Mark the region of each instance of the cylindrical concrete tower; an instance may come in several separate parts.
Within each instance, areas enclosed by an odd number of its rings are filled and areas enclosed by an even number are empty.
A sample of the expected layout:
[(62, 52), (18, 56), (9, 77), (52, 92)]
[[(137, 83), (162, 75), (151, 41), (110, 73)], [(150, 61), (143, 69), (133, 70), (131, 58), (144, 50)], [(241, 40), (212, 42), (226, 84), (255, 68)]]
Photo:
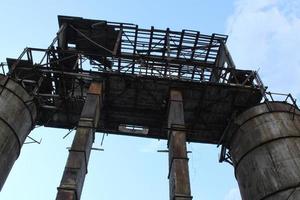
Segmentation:
[(235, 121), (237, 128), (234, 130), (232, 139), (230, 143), (230, 151), (235, 169), (235, 173), (243, 200), (300, 200), (300, 111), (290, 104), (275, 102), (271, 102), (267, 104), (261, 104), (246, 111), (237, 117)]
[(27, 93), (23, 87), (11, 79), (7, 77), (0, 75), (0, 190), (1, 190), (8, 175), (15, 161), (18, 157), (23, 143), (33, 127), (35, 122), (37, 113), (37, 109), (32, 97)]

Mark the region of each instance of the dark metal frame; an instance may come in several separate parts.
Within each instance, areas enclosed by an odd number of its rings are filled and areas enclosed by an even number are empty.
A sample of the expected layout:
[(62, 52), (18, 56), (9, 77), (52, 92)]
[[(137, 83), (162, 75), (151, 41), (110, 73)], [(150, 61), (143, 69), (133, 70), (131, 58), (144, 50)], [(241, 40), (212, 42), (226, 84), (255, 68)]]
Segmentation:
[[(261, 88), (264, 93), (265, 89), (261, 81), (257, 72), (249, 70), (237, 70), (232, 67), (215, 67), (210, 63), (208, 64), (198, 63), (199, 67), (193, 66), (193, 70), (183, 70), (184, 65), (180, 64), (175, 64), (169, 63), (169, 66), (165, 66), (162, 69), (159, 64), (158, 67), (150, 67), (144, 66), (140, 63), (133, 65), (134, 60), (130, 62), (126, 59), (109, 70), (104, 66), (95, 63), (95, 61), (88, 59), (92, 54), (77, 51), (69, 50), (44, 49), (34, 48), (26, 48), (19, 58), (9, 69), (9, 74), (13, 74), (17, 80), (21, 82), (24, 86), (29, 85), (35, 85), (34, 95), (52, 97), (54, 98), (59, 97), (54, 93), (42, 94), (38, 92), (43, 80), (36, 81), (32, 80), (32, 77), (18, 76), (25, 71), (30, 71), (31, 75), (34, 71), (43, 77), (44, 76), (50, 75), (52, 81), (54, 84), (55, 78), (54, 74), (65, 75), (74, 77), (77, 80), (91, 80), (99, 77), (99, 73), (108, 75), (111, 74), (132, 75), (141, 77), (146, 76), (150, 76), (154, 78), (198, 82), (200, 83), (205, 82), (209, 82), (247, 87)], [(69, 60), (71, 59), (76, 59), (74, 69), (66, 71), (63, 69), (53, 66), (53, 64)], [(33, 54), (37, 52), (41, 52), (45, 54), (42, 59), (34, 60)], [(220, 72), (218, 79), (213, 79), (213, 72), (215, 68)], [(26, 60), (32, 66), (19, 66), (20, 61)], [(239, 72), (243, 72), (246, 77), (242, 81), (238, 79)], [(86, 61), (90, 61), (91, 70), (86, 70)], [(68, 57), (59, 58), (58, 59), (60, 53), (65, 53), (69, 55)], [(3, 73), (8, 70), (4, 68), (7, 63), (1, 63)], [(248, 86), (247, 83), (250, 79), (255, 80)], [(18, 71), (15, 74), (15, 66), (18, 66)], [(165, 72), (167, 71), (171, 73), (167, 75)], [(53, 58), (58, 58), (52, 62)], [(126, 67), (121, 67), (122, 65), (126, 65)], [(127, 63), (131, 63), (129, 67)]]
[[(262, 95), (265, 96), (265, 88), (257, 72), (250, 70), (237, 70), (226, 46), (227, 36), (219, 34), (206, 35), (199, 32), (190, 30), (174, 31), (169, 29), (163, 30), (154, 28), (144, 29), (132, 24), (111, 22), (96, 20), (87, 20), (82, 18), (59, 16), (60, 29), (50, 45), (47, 49), (33, 48), (26, 48), (17, 59), (7, 59), (8, 69), (2, 71), (21, 83), (27, 91), (35, 96), (39, 104), (40, 108), (55, 111), (64, 110), (68, 120), (72, 117), (72, 109), (67, 107), (70, 101), (77, 102), (82, 106), (85, 100), (88, 86), (92, 80), (101, 80), (115, 76), (136, 78), (134, 80), (150, 79), (161, 81), (169, 85), (173, 82), (181, 83), (187, 87), (191, 84), (202, 86), (206, 84), (213, 84), (225, 87), (234, 87), (249, 90), (260, 90)], [(91, 34), (94, 30), (98, 31), (98, 25), (103, 29), (111, 29), (116, 36), (110, 45), (103, 44), (98, 41), (100, 36)], [(143, 89), (158, 104), (155, 95), (149, 90), (142, 80)], [(202, 118), (199, 114), (204, 110), (198, 106), (194, 114), (195, 118)], [(217, 99), (208, 104), (212, 106), (220, 101), (225, 101), (221, 95), (219, 100)], [(125, 86), (123, 92), (119, 93), (119, 98), (128, 91)], [(136, 87), (135, 103), (138, 98), (139, 88)], [(88, 46), (84, 50), (80, 46), (81, 42)], [(204, 93), (199, 101), (199, 105), (204, 99)], [(5, 64), (1, 63), (3, 69)], [(80, 109), (75, 112), (80, 113)], [(194, 120), (193, 124), (198, 123)]]
[[(186, 30), (178, 31), (157, 29), (153, 27), (149, 29), (140, 28), (135, 24), (110, 22), (99, 20), (90, 20), (76, 17), (58, 16), (60, 28), (48, 49), (32, 48), (26, 48), (17, 59), (7, 59), (7, 63), (0, 63), (2, 73), (19, 82), (28, 92), (34, 96), (40, 109), (37, 124), (47, 126), (52, 119), (52, 127), (67, 128), (74, 130), (78, 124), (77, 134), (84, 130), (95, 132), (100, 130), (119, 134), (164, 139), (169, 139), (171, 199), (192, 199), (189, 188), (187, 154), (185, 142), (201, 142), (222, 145), (221, 150), (220, 162), (226, 161), (232, 164), (226, 143), (228, 139), (227, 133), (236, 115), (260, 102), (263, 97), (266, 102), (274, 100), (273, 96), (279, 94), (267, 92), (265, 87), (256, 71), (237, 69), (226, 46), (227, 36), (219, 34), (206, 35), (198, 31)], [(87, 100), (89, 96), (88, 89), (92, 82), (101, 82), (101, 108), (94, 105)], [(83, 117), (79, 115), (84, 108), (95, 109), (102, 114), (100, 118), (89, 114), (90, 120), (95, 119), (95, 127), (82, 127)], [(69, 168), (66, 167), (66, 179), (63, 178), (59, 193), (70, 195), (70, 199), (74, 198), (65, 185), (65, 180), (69, 180)], [(180, 102), (173, 99), (168, 95), (170, 91), (180, 91)], [(184, 180), (177, 175), (187, 179), (174, 190), (172, 180)], [(87, 146), (80, 144), (83, 140), (79, 138), (77, 142), (81, 148), (87, 147), (88, 153), (92, 148), (91, 143)], [(296, 109), (296, 101), (289, 93), (284, 101), (291, 101)], [(71, 189), (79, 193), (77, 198), (80, 198), (81, 189), (74, 184)], [(78, 150), (72, 146), (70, 155)], [(50, 118), (64, 118), (60, 122)], [(78, 182), (83, 183), (84, 174)], [(39, 143), (34, 138), (28, 137), (34, 142)], [(184, 174), (182, 165), (187, 169)], [(175, 122), (180, 119), (180, 126)], [(81, 156), (74, 156), (74, 161)], [(65, 199), (64, 195), (58, 199)], [(53, 114), (47, 115), (50, 110)], [(110, 118), (106, 116), (111, 114)]]

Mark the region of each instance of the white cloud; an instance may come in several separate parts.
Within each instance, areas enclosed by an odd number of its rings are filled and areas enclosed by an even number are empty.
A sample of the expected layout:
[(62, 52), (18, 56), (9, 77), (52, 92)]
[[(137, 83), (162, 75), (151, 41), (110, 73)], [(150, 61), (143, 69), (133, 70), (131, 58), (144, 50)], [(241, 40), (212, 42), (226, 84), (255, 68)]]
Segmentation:
[(291, 93), (295, 96), (300, 97), (300, 48), (300, 1), (294, 0), (236, 0), (233, 14), (229, 17), (227, 25), (227, 31), (229, 35), (229, 39), (228, 44), (229, 48), (238, 68), (256, 69), (260, 68), (259, 72), (264, 83), (269, 86), (270, 90), (276, 92)]
[(238, 188), (232, 188), (225, 197), (224, 200), (241, 200), (241, 198), (240, 193)]
[[(227, 33), (229, 36), (228, 46), (237, 67), (247, 69), (260, 69), (259, 73), (264, 83), (269, 86), (269, 90), (274, 92), (291, 93), (300, 99), (300, 36), (300, 0), (236, 0), (233, 14), (228, 18), (227, 25)], [(240, 194), (238, 188), (232, 188), (227, 194), (224, 200), (241, 200)]]

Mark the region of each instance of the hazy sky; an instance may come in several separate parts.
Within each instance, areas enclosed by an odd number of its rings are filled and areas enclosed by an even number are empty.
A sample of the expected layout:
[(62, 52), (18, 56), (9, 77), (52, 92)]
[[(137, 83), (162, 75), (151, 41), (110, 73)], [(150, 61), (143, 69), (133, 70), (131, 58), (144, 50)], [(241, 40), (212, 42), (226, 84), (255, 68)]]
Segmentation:
[[(0, 51), (0, 61), (5, 61), (5, 57), (17, 57), (26, 46), (43, 48), (48, 47), (58, 30), (57, 15), (68, 15), (113, 21), (137, 23), (140, 27), (148, 28), (152, 25), (159, 28), (165, 28), (169, 27), (174, 30), (193, 29), (209, 34), (214, 32), (229, 34), (228, 45), (237, 67), (258, 70), (265, 84), (273, 91), (287, 93), (291, 92), (295, 97), (300, 97), (300, 58), (299, 54), (300, 38), (300, 2), (295, 0), (230, 0), (226, 1), (214, 0), (159, 1), (127, 0), (128, 1), (64, 0), (41, 1), (35, 0), (12, 0), (1, 2), (0, 20), (1, 24)], [(155, 152), (159, 149), (167, 149), (164, 141), (151, 140), (109, 135), (104, 142), (104, 152), (92, 152), (85, 184), (81, 200), (154, 200), (168, 200), (168, 182), (167, 178), (168, 168), (167, 154)], [(68, 131), (41, 127), (34, 130), (30, 136), (43, 141), (40, 145), (24, 145), (20, 157), (15, 164), (0, 195), (0, 200), (47, 200), (55, 199), (56, 193), (56, 188), (59, 184), (68, 154), (66, 147), (70, 147), (74, 133), (70, 134), (65, 140), (61, 139)], [(218, 162), (219, 149), (212, 145), (190, 144), (187, 148), (194, 153), (189, 154), (192, 194), (195, 200), (240, 200), (238, 188), (230, 165)], [(98, 133), (94, 147), (99, 147), (102, 134)]]

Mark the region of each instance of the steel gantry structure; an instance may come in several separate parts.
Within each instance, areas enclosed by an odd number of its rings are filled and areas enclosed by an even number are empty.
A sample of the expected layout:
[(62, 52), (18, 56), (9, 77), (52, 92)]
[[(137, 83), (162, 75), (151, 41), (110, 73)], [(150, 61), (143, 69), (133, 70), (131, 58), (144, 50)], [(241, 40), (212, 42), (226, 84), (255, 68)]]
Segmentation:
[(98, 131), (163, 139), (167, 138), (166, 114), (169, 103), (169, 91), (173, 88), (181, 89), (185, 100), (185, 118), (189, 141), (217, 143), (224, 129), (233, 109), (240, 111), (259, 102), (265, 89), (256, 71), (236, 69), (226, 46), (227, 36), (218, 34), (206, 35), (196, 31), (184, 30), (180, 32), (176, 31), (155, 29), (140, 29), (137, 25), (84, 19), (75, 17), (58, 16), (60, 28), (54, 41), (48, 49), (26, 48), (18, 59), (7, 59), (10, 76), (21, 82), (25, 89), (34, 95), (38, 101), (41, 114), (37, 120), (37, 124), (51, 127), (72, 128), (76, 127), (86, 98), (89, 85), (93, 80), (104, 82), (103, 105)]
[[(57, 200), (79, 200), (81, 195), (95, 132), (102, 132), (106, 133), (168, 140), (170, 196), (170, 200), (184, 200), (193, 199), (190, 187), (186, 142), (197, 142), (223, 145), (220, 161), (227, 161), (233, 164), (229, 150), (232, 137), (228, 130), (232, 128), (232, 122), (240, 113), (260, 103), (264, 99), (268, 101), (266, 89), (256, 71), (237, 69), (226, 46), (227, 36), (219, 34), (206, 35), (199, 32), (190, 30), (174, 31), (168, 28), (164, 30), (154, 28), (146, 29), (127, 23), (120, 23), (66, 16), (58, 16), (59, 29), (55, 38), (50, 46), (46, 49), (34, 48), (26, 48), (18, 59), (8, 58), (6, 63), (2, 65), (4, 75), (18, 84), (33, 98), (37, 114), (32, 117), (34, 124), (43, 126), (70, 129), (77, 129), (60, 185), (58, 189)], [(9, 171), (3, 175), (2, 186)], [(294, 105), (294, 99), (288, 95)], [(5, 83), (2, 88), (7, 88)]]

